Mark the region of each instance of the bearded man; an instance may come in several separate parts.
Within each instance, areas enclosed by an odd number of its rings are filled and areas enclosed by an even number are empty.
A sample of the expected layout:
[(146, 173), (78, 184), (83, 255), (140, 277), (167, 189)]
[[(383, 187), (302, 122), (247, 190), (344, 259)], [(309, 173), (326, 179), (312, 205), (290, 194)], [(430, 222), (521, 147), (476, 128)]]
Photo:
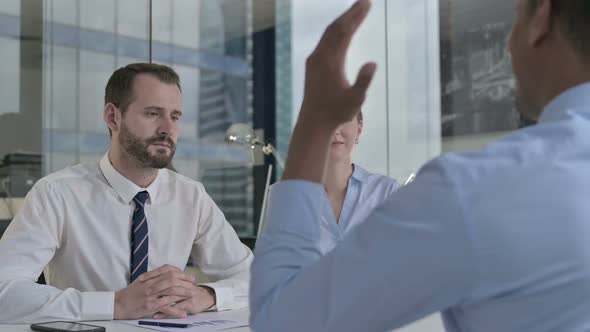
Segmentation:
[[(120, 68), (113, 73), (105, 89), (104, 120), (111, 135), (109, 150), (101, 160), (69, 167), (41, 179), (27, 195), (24, 205), (9, 226), (0, 242), (0, 323), (23, 323), (54, 320), (98, 320), (152, 318), (179, 318), (207, 310), (225, 310), (247, 305), (249, 270), (253, 257), (251, 251), (241, 243), (233, 229), (200, 183), (167, 169), (175, 152), (182, 113), (182, 97), (179, 77), (173, 69), (158, 64), (136, 63)], [(190, 256), (211, 283), (198, 284), (194, 276), (183, 271)], [(43, 270), (47, 285), (34, 283)]]

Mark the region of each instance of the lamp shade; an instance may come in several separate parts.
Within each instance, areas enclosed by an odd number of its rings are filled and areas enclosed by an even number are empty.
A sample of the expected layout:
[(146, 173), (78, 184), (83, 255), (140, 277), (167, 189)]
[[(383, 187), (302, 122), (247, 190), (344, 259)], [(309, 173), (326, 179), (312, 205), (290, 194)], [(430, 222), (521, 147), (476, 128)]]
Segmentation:
[(261, 143), (250, 125), (243, 123), (237, 123), (230, 126), (227, 130), (225, 136), (225, 141), (228, 143), (251, 146)]

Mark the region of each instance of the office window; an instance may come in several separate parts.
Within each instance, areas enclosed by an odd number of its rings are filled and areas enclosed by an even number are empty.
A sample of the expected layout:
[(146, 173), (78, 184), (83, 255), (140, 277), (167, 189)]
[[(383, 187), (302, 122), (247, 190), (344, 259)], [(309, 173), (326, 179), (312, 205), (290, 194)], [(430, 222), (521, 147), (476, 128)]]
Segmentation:
[[(354, 150), (353, 161), (373, 172), (388, 175), (402, 182), (428, 160), (440, 154), (440, 90), (438, 0), (407, 0), (401, 1), (381, 0), (373, 2), (372, 10), (351, 44), (347, 60), (347, 76), (352, 80), (364, 62), (373, 61), (377, 63), (378, 69), (363, 108), (364, 123), (359, 145)], [(291, 129), (295, 122), (303, 96), (304, 68), (306, 59), (318, 42), (322, 32), (330, 22), (352, 4), (352, 0), (327, 0), (320, 3), (310, 0), (278, 1), (277, 12), (277, 144), (282, 152), (286, 152)]]
[[(0, 116), (0, 156), (20, 151), (43, 155), (43, 172), (34, 178), (82, 161), (94, 161), (102, 156), (109, 144), (108, 131), (102, 120), (104, 84), (114, 69), (132, 62), (156, 62), (170, 65), (178, 71), (183, 85), (185, 114), (180, 129), (180, 141), (173, 164), (180, 173), (201, 181), (240, 235), (254, 235), (261, 201), (260, 178), (266, 176), (266, 167), (254, 163), (248, 150), (223, 143), (225, 130), (233, 123), (243, 122), (260, 128), (265, 140), (275, 143), (280, 155), (286, 156), (291, 133), (302, 99), (304, 62), (329, 22), (351, 4), (354, 0), (267, 0), (119, 0), (93, 1), (59, 0), (8, 0), (0, 2), (0, 54), (3, 60), (0, 70), (0, 97), (3, 101)], [(351, 79), (363, 62), (376, 61), (380, 67), (364, 107), (364, 131), (353, 160), (371, 171), (389, 175), (402, 182), (428, 160), (442, 152), (475, 149), (512, 130), (530, 124), (516, 113), (517, 97), (506, 46), (514, 5), (509, 0), (492, 3), (481, 0), (379, 0), (374, 2), (372, 12), (354, 40), (348, 57), (347, 72)]]
[[(110, 74), (117, 68), (133, 62), (155, 62), (170, 65), (179, 73), (183, 90), (184, 115), (180, 129), (180, 141), (172, 165), (181, 173), (191, 178), (201, 181), (239, 234), (245, 236), (253, 235), (255, 231), (253, 162), (249, 152), (242, 147), (228, 146), (224, 141), (225, 130), (234, 122), (252, 123), (253, 111), (252, 100), (252, 1), (182, 0), (116, 0), (94, 1), (58, 0), (8, 0), (0, 2), (0, 54), (3, 60), (0, 70), (0, 97), (3, 101), (0, 118), (0, 156), (21, 152), (42, 157), (42, 167), (34, 179), (76, 163), (97, 160), (105, 153), (109, 143), (108, 131), (103, 120), (104, 87)], [(0, 174), (0, 179), (10, 175)]]
[(489, 142), (500, 137), (513, 130), (532, 124), (517, 112), (517, 103), (516, 82), (512, 71), (508, 45), (508, 41), (512, 23), (515, 15), (515, 4), (510, 1), (491, 2), (487, 1), (453, 0), (440, 1), (440, 19), (442, 116), (441, 127), (444, 151), (459, 151), (479, 149)]
[(11, 116), (6, 114), (19, 112), (19, 99), (16, 97), (20, 95), (20, 71), (18, 70), (20, 66), (20, 44), (18, 38), (20, 27), (20, 5), (19, 1), (12, 0), (0, 2), (0, 56), (3, 62), (0, 78), (0, 97), (3, 102), (0, 112), (0, 116)]

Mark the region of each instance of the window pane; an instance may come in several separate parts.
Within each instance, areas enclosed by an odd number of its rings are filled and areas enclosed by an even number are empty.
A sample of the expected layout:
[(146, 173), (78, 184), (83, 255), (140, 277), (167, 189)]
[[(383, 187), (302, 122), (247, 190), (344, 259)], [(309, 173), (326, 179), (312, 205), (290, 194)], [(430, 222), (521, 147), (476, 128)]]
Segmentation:
[(511, 63), (507, 47), (507, 42), (514, 16), (514, 2), (491, 2), (456, 0), (441, 1), (440, 12), (441, 42), (442, 130), (444, 151), (460, 151), (477, 149), (508, 132), (531, 123), (518, 114), (516, 107), (516, 84), (511, 68)]
[(73, 26), (77, 26), (79, 19), (79, 7), (80, 1), (76, 0), (53, 0), (49, 1), (45, 1), (48, 7), (48, 17), (45, 19), (55, 23), (59, 23)]
[(20, 15), (20, 0), (4, 0), (0, 2), (0, 13), (18, 16)]
[[(0, 158), (0, 185), (0, 193), (3, 197), (14, 198), (24, 196), (41, 174), (42, 167), (39, 156), (42, 148), (42, 123), (41, 110), (43, 106), (42, 92), (43, 80), (41, 73), (43, 46), (41, 41), (43, 33), (42, 27), (39, 23), (43, 10), (41, 3), (31, 1), (25, 2), (8, 0), (0, 3), (0, 57), (2, 61), (0, 68), (0, 99), (2, 103), (0, 110)], [(25, 165), (13, 162), (16, 153), (27, 154), (22, 156)]]
[(103, 120), (104, 89), (108, 79), (115, 68), (133, 62), (147, 62), (149, 55), (149, 0), (116, 1), (112, 0), (96, 2), (88, 1), (52, 0), (43, 2), (46, 7), (43, 12), (45, 45), (43, 73), (46, 84), (43, 93), (45, 101), (43, 112), (45, 131), (44, 153), (47, 164), (44, 170), (51, 172), (76, 162), (100, 159), (109, 145), (108, 131)]
[(227, 145), (224, 141), (225, 132), (230, 125), (237, 122), (251, 123), (252, 111), (250, 92), (251, 87), (250, 64), (248, 60), (251, 24), (248, 20), (249, 1), (177, 0), (153, 0), (152, 9), (153, 42), (152, 47), (154, 62), (172, 65), (180, 76), (183, 93), (183, 115), (180, 126), (180, 138), (173, 164), (175, 169), (180, 173), (203, 182), (206, 189), (240, 235), (252, 235), (254, 230), (253, 211), (252, 163), (249, 152), (244, 148)]
[[(0, 57), (2, 60), (3, 64), (0, 68), (0, 100), (2, 100), (2, 106), (0, 109), (0, 114), (9, 113), (19, 113), (19, 108), (20, 82), (20, 43), (18, 39), (9, 38), (0, 36)], [(0, 21), (2, 18), (0, 15)]]
[(91, 51), (80, 50), (80, 66), (79, 79), (80, 89), (79, 93), (80, 103), (80, 107), (79, 111), (80, 117), (80, 132), (100, 133), (106, 131), (106, 126), (103, 121), (104, 88), (110, 76), (115, 68), (115, 58), (114, 54), (104, 54)]
[[(227, 145), (224, 141), (225, 130), (236, 121), (252, 124), (252, 40), (251, 1), (183, 0), (116, 0), (92, 1), (58, 0), (33, 1), (21, 12), (21, 1), (10, 0), (0, 3), (0, 55), (3, 60), (0, 70), (0, 97), (3, 101), (0, 124), (5, 144), (0, 144), (0, 156), (18, 150), (24, 150), (43, 155), (43, 173), (53, 172), (75, 163), (96, 160), (104, 154), (109, 144), (108, 131), (103, 121), (104, 87), (114, 69), (135, 62), (155, 62), (170, 65), (177, 70), (182, 81), (184, 114), (180, 128), (180, 142), (174, 164), (179, 172), (202, 182), (240, 235), (252, 235), (254, 231), (253, 201), (254, 185), (251, 153), (246, 148)], [(42, 27), (36, 27), (22, 22), (43, 22)], [(40, 38), (19, 39), (22, 34)], [(21, 86), (27, 86), (27, 96), (23, 96)]]
[(78, 95), (79, 90), (78, 86), (77, 57), (77, 50), (66, 47), (56, 46), (51, 48), (52, 55), (50, 65), (50, 71), (49, 76), (51, 79), (49, 86), (50, 91), (48, 95), (51, 102), (49, 106), (51, 111), (48, 115), (51, 124), (50, 128), (54, 128), (60, 130), (76, 131), (78, 126)]
[(154, 42), (168, 43), (172, 42), (172, 18), (173, 0), (152, 0), (152, 18), (151, 16), (152, 24), (152, 38)]
[(144, 40), (149, 40), (149, 26), (150, 22), (149, 11), (150, 0), (116, 0), (117, 12), (117, 34), (136, 38)]
[(93, 30), (109, 32), (115, 32), (115, 0), (102, 0), (100, 1), (79, 1), (80, 11), (80, 16), (79, 21), (82, 28)]

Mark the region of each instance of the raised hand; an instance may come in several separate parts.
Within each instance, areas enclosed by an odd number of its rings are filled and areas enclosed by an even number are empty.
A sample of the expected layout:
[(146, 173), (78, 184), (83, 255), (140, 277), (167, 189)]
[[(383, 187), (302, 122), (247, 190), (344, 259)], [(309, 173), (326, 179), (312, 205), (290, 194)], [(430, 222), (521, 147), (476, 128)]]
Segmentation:
[(376, 63), (367, 63), (360, 69), (355, 83), (351, 85), (348, 81), (345, 74), (345, 62), (348, 49), (353, 36), (369, 12), (371, 3), (367, 0), (359, 0), (352, 7), (328, 26), (315, 50), (308, 58), (306, 64), (306, 73), (304, 95), (302, 107), (302, 116), (310, 117), (319, 121), (330, 127), (336, 127), (341, 124), (352, 120), (360, 110), (365, 98), (367, 90), (376, 70)]
[(353, 119), (360, 110), (365, 99), (367, 91), (376, 71), (376, 64), (367, 62), (361, 69), (353, 85), (346, 79), (345, 68), (346, 55), (352, 38), (367, 15), (371, 6), (370, 0), (358, 0), (354, 5), (332, 23), (325, 31), (319, 43), (307, 60), (304, 96), (301, 111), (293, 134), (283, 178), (284, 180), (295, 179), (306, 180), (319, 183), (323, 182), (332, 133), (341, 125)]

